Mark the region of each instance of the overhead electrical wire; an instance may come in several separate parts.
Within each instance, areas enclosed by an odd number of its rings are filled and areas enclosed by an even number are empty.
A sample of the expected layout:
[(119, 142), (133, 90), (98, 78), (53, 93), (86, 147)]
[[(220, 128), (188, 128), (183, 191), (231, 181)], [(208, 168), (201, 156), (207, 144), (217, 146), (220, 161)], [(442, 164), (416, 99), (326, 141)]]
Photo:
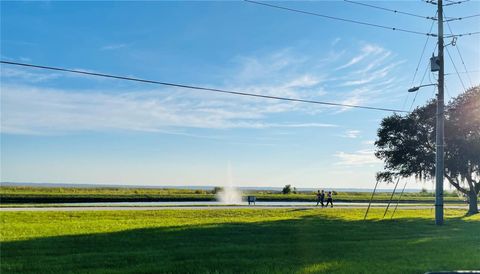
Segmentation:
[[(434, 98), (435, 98), (435, 94), (437, 93), (438, 85), (434, 85), (433, 87), (435, 87), (432, 90), (431, 97)], [(430, 83), (434, 82), (431, 80), (431, 76), (433, 76), (435, 78), (435, 76), (433, 72), (430, 72), (429, 77)], [(436, 82), (438, 82), (438, 79), (435, 79), (435, 83)], [(447, 92), (448, 94), (448, 91)]]
[(446, 84), (444, 84), (445, 88), (445, 90), (447, 94), (451, 99), (452, 97)]
[(468, 19), (468, 18), (472, 18), (480, 16), (480, 14), (476, 14), (467, 16), (459, 17), (455, 17), (449, 18), (443, 21), (446, 22), (461, 20)]
[[(470, 74), (480, 72), (480, 70), (471, 70), (469, 71), (463, 71), (463, 72), (461, 71), (458, 73), (463, 74)], [(451, 75), (456, 73), (450, 72), (448, 73), (443, 74), (446, 75)]]
[(465, 16), (456, 18), (456, 20), (460, 20), (470, 18), (476, 17), (480, 16), (480, 14), (475, 14), (473, 15)]
[[(430, 66), (430, 65), (427, 61), (427, 65), (426, 67), (423, 75), (419, 86), (421, 86), (422, 85), (425, 78), (428, 70)], [(414, 104), (416, 100), (417, 96), (419, 92), (415, 92), (415, 95), (411, 104), (408, 112), (410, 112), (413, 107)], [(432, 52), (432, 56), (433, 55), (435, 51), (436, 51), (438, 47), (438, 42), (437, 44), (436, 42), (435, 47)]]
[(414, 17), (425, 19), (436, 20), (436, 18), (434, 17), (425, 16), (412, 13), (408, 12), (401, 11), (387, 8), (374, 5), (370, 4), (368, 4), (356, 1), (348, 0), (343, 0), (346, 2), (359, 5), (373, 8), (381, 10), (393, 12), (393, 13), (398, 14), (408, 15)]
[[(468, 71), (463, 58), (460, 50), (458, 44), (458, 42), (456, 42), (455, 45), (454, 45), (458, 53), (464, 68), (465, 69), (465, 73)], [(471, 86), (473, 86), (473, 83), (469, 74), (467, 73), (467, 77), (469, 80)], [(450, 31), (451, 33), (452, 31), (450, 24), (447, 20), (447, 25)], [(457, 73), (458, 75), (458, 70)], [(460, 75), (459, 76), (460, 78)]]
[[(423, 75), (419, 86), (421, 86), (422, 85), (425, 78), (428, 70), (430, 66), (430, 65), (427, 61), (427, 65), (426, 67)], [(413, 107), (416, 100), (417, 96), (419, 92), (415, 92), (415, 95), (408, 111), (409, 113)], [(438, 42), (437, 44), (436, 42), (435, 47), (432, 53), (433, 55), (436, 50), (438, 46)]]
[[(369, 4), (361, 2), (349, 0), (343, 0), (346, 2), (359, 5), (368, 7), (381, 10), (388, 11), (392, 12), (396, 14), (401, 14), (419, 18), (433, 20), (438, 20), (436, 19), (438, 18), (429, 16), (414, 14), (416, 13), (407, 12), (394, 9), (391, 9), (371, 4)], [(480, 14), (474, 14), (472, 15), (465, 16), (459, 17), (453, 17), (449, 18), (445, 17), (447, 19), (443, 21), (446, 22), (461, 20), (472, 18), (480, 16)]]
[(435, 38), (438, 34), (430, 33), (424, 33), (417, 31), (406, 29), (388, 26), (372, 23), (366, 22), (350, 19), (338, 17), (317, 13), (296, 9), (283, 6), (276, 5), (268, 3), (249, 0), (243, 0), (246, 2), (250, 3), (264, 6), (293, 12), (310, 15), (329, 19), (346, 22), (373, 27), (391, 30), (420, 35), (434, 36)]
[[(470, 1), (468, 0), (458, 1), (444, 0), (449, 3), (445, 4), (442, 5), (444, 6), (448, 6), (452, 5), (459, 4)], [(427, 3), (435, 5), (438, 5), (438, 2), (433, 0), (423, 0)]]
[[(411, 84), (415, 81), (416, 76), (418, 72), (418, 69), (420, 65), (426, 48), (430, 37), (428, 36), (426, 39), (426, 41), (423, 47), (422, 52), (417, 65)], [(429, 32), (431, 32), (433, 28), (434, 24), (434, 22), (432, 22)]]
[(453, 1), (445, 0), (448, 2), (450, 3), (448, 3), (443, 5), (443, 6), (447, 6), (459, 4), (466, 2), (470, 1), (469, 0), (457, 1)]
[[(409, 113), (413, 107), (416, 100), (417, 96), (419, 92), (415, 92), (415, 94), (411, 104), (409, 108), (409, 112), (408, 110)], [(423, 75), (422, 79), (420, 83), (420, 87), (423, 83), (423, 81), (425, 77), (429, 67), (429, 66), (428, 62), (427, 65)]]
[[(137, 78), (98, 73), (54, 67), (6, 61), (0, 61), (0, 63), (28, 67), (73, 73), (124, 80), (169, 86), (181, 88), (209, 91), (236, 95), (297, 102), (316, 104), (335, 106), (376, 110), (396, 112), (408, 112), (410, 111), (356, 105), (336, 103), (311, 100), (273, 96), (242, 92), (195, 86), (157, 81)], [(246, 2), (279, 9), (335, 20), (363, 25), (385, 29), (427, 36), (427, 40), (422, 51), (422, 57), (430, 36), (437, 37), (437, 34), (431, 33), (433, 23), (428, 33), (376, 24), (355, 20), (343, 18), (322, 14), (275, 5), (267, 3), (250, 0), (243, 0)], [(350, 0), (343, 0), (347, 2), (367, 6), (374, 8), (390, 11), (397, 13), (428, 19), (434, 19), (434, 17), (428, 17), (381, 7), (372, 5)], [(443, 38), (460, 37), (470, 35), (480, 34), (480, 32), (471, 32), (459, 34), (449, 34)], [(462, 84), (465, 87), (447, 48), (447, 51)], [(420, 62), (418, 63), (412, 83), (416, 76)], [(452, 4), (459, 4), (467, 1), (459, 1), (457, 2), (449, 2)], [(417, 92), (410, 107), (411, 109), (415, 101)], [(474, 17), (479, 15), (470, 15), (462, 18)], [(422, 84), (425, 77), (426, 70), (421, 81)], [(425, 1), (428, 3), (433, 3), (433, 1)], [(450, 33), (452, 31), (449, 25)], [(460, 17), (455, 19), (461, 20)], [(468, 73), (465, 68), (465, 73)], [(463, 58), (461, 58), (464, 65)]]
[[(411, 86), (413, 86), (413, 84), (416, 78), (417, 73), (425, 52), (430, 36), (427, 36), (425, 43), (423, 47), (422, 52), (421, 54), (415, 70), (414, 75), (411, 82)], [(407, 95), (402, 105), (402, 109), (404, 109), (406, 103), (409, 97), (409, 94), (411, 93), (407, 93)], [(431, 24), (429, 31), (430, 33), (432, 30), (435, 22), (433, 21)], [(437, 12), (434, 14), (437, 14), (438, 10)]]
[(453, 60), (453, 59), (449, 51), (448, 47), (445, 47), (446, 50), (450, 60), (459, 79), (462, 86), (465, 91), (466, 89), (466, 87), (463, 81), (463, 80), (460, 75), (454, 61)]
[(20, 66), (41, 69), (57, 71), (80, 74), (94, 76), (123, 80), (139, 82), (174, 87), (180, 88), (214, 92), (219, 93), (253, 97), (268, 99), (281, 100), (285, 101), (305, 103), (321, 105), (335, 106), (364, 109), (393, 112), (405, 112), (407, 111), (394, 109), (347, 104), (320, 101), (285, 97), (266, 95), (252, 93), (242, 92), (220, 89), (196, 86), (191, 85), (181, 84), (152, 80), (130, 77), (114, 75), (102, 73), (90, 72), (79, 70), (69, 69), (57, 67), (46, 66), (15, 62), (1, 60), (0, 63), (4, 64)]
[(444, 37), (444, 38), (459, 37), (467, 36), (476, 35), (480, 34), (480, 31), (475, 31), (477, 32), (470, 32), (458, 34), (449, 34), (445, 36)]
[[(283, 6), (276, 5), (268, 3), (255, 1), (251, 0), (243, 0), (246, 2), (250, 3), (264, 6), (288, 11), (298, 13), (310, 15), (329, 19), (357, 24), (373, 27), (402, 32), (420, 35), (423, 35), (437, 37), (439, 36), (435, 33), (425, 33), (413, 30), (382, 25), (378, 24), (372, 23), (356, 20), (344, 18), (328, 15), (296, 9)], [(458, 34), (448, 34), (444, 35), (444, 38), (468, 36), (480, 34), (480, 30), (476, 32), (470, 32)]]

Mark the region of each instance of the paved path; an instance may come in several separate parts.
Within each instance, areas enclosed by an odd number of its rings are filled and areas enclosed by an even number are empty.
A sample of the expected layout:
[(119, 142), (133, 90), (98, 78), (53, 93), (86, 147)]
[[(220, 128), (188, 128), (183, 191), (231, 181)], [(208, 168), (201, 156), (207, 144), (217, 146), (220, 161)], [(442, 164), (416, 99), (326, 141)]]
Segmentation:
[[(106, 211), (111, 210), (115, 211), (136, 210), (198, 210), (203, 209), (207, 210), (224, 209), (277, 209), (286, 208), (302, 210), (310, 209), (329, 210), (331, 208), (324, 208), (313, 206), (278, 205), (272, 206), (249, 206), (241, 205), (237, 206), (233, 205), (234, 206), (107, 206), (103, 207), (95, 206), (76, 206), (54, 207), (10, 207), (0, 208), (0, 211), (8, 212), (23, 211)], [(401, 209), (431, 209), (434, 207), (421, 205), (415, 206), (403, 205), (398, 207)], [(352, 209), (366, 208), (369, 205), (367, 203), (363, 206), (337, 206), (333, 208)], [(452, 209), (468, 209), (468, 206), (456, 205), (445, 205), (445, 208)], [(384, 208), (386, 207), (372, 206), (372, 208)]]

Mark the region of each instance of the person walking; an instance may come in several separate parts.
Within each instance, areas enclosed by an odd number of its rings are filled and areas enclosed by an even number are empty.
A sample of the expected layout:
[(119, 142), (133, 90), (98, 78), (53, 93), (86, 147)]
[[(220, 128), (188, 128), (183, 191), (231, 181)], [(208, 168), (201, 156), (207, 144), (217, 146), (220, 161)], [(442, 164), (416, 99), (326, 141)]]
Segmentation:
[(320, 196), (320, 201), (322, 208), (326, 205), (324, 205), (325, 198), (325, 194), (324, 190), (322, 190)]
[(333, 209), (333, 204), (332, 193), (330, 190), (327, 195), (327, 201), (326, 206), (328, 207), (329, 202), (330, 204)]
[[(321, 194), (319, 189), (316, 194), (317, 200), (316, 206), (318, 206), (321, 201)], [(323, 201), (322, 203), (322, 208), (323, 206)]]

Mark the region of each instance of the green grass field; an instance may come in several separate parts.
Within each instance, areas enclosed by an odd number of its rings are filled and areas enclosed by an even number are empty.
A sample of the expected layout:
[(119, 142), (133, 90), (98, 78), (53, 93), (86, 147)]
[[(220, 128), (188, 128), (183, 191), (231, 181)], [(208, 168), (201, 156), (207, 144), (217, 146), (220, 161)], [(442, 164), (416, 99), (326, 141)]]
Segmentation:
[(480, 269), (480, 215), (464, 217), (464, 210), (446, 210), (446, 224), (440, 228), (433, 224), (433, 213), (429, 210), (399, 210), (394, 220), (380, 220), (383, 209), (373, 209), (368, 221), (362, 221), (364, 209), (335, 209), (216, 209), (194, 210), (56, 212), (1, 212), (1, 273), (238, 273), (242, 272), (259, 273), (422, 273), (435, 270)]
[[(212, 201), (216, 199), (214, 194), (210, 191), (200, 190), (178, 189), (112, 188), (63, 188), (41, 187), (16, 187), (2, 186), (0, 189), (0, 204), (17, 203), (54, 203), (77, 202), (121, 202), (162, 201)], [(307, 193), (287, 194), (275, 193), (271, 191), (251, 191), (243, 195), (255, 195), (258, 201), (313, 201), (317, 198), (313, 192)], [(371, 194), (362, 192), (339, 192), (334, 196), (334, 200), (346, 202), (366, 202), (370, 200)], [(400, 201), (407, 202), (421, 202), (430, 203), (434, 201), (433, 193), (405, 193)], [(445, 192), (445, 201), (451, 203), (463, 203), (463, 200), (454, 194)], [(388, 201), (390, 198), (390, 193), (377, 193), (374, 198), (374, 202)], [(398, 194), (394, 198), (395, 202), (400, 195)]]

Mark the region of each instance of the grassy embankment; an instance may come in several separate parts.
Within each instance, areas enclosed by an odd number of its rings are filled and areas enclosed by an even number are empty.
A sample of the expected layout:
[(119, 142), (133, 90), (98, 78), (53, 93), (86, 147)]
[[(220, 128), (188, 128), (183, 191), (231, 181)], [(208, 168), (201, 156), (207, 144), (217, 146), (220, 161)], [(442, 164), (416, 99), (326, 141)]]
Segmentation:
[(430, 271), (465, 269), (480, 269), (480, 215), (463, 217), (464, 210), (446, 210), (446, 221), (443, 227), (434, 226), (431, 210), (399, 210), (394, 220), (380, 220), (383, 210), (373, 208), (370, 220), (362, 221), (364, 210), (356, 209), (313, 209), (307, 210), (285, 209), (209, 209), (202, 210), (121, 211), (67, 212), (0, 212), (1, 222), (1, 273), (229, 273), (422, 273)]
[[(165, 201), (211, 201), (215, 200), (215, 195), (212, 191), (200, 190), (177, 189), (113, 188), (67, 188), (33, 187), (10, 187), (2, 186), (0, 189), (0, 204), (25, 203), (54, 203), (77, 202), (132, 202)], [(258, 201), (313, 201), (317, 198), (313, 192), (305, 193), (289, 194), (285, 195), (281, 193), (270, 191), (252, 191), (243, 195), (255, 195)], [(369, 201), (371, 194), (358, 192), (339, 192), (334, 196), (334, 200), (340, 202), (365, 202)], [(432, 203), (434, 199), (433, 193), (404, 193), (401, 202), (427, 203)], [(445, 201), (451, 203), (463, 203), (463, 200), (451, 193), (446, 193), (445, 197)], [(390, 193), (377, 193), (374, 198), (374, 202), (388, 201), (390, 198)], [(394, 197), (395, 202), (399, 196), (398, 193)]]

